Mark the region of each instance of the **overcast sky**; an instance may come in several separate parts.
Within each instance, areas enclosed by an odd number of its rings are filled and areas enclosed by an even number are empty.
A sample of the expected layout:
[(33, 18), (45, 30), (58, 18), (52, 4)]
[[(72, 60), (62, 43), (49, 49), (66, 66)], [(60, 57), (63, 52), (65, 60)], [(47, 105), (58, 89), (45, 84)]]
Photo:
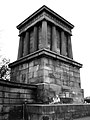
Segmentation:
[(90, 96), (90, 77), (89, 79), (90, 73), (90, 50), (90, 12), (90, 0), (0, 0), (0, 55), (4, 56), (2, 57), (10, 58), (11, 62), (15, 61), (17, 58), (18, 46), (19, 42), (18, 31), (16, 28), (17, 25), (29, 16), (43, 5), (45, 5), (47, 6), (64, 18), (75, 26), (73, 30), (72, 31), (73, 36), (72, 37), (72, 44), (74, 60), (78, 62), (83, 64), (83, 68), (81, 70), (81, 86), (83, 90), (84, 88), (84, 95), (86, 96)]

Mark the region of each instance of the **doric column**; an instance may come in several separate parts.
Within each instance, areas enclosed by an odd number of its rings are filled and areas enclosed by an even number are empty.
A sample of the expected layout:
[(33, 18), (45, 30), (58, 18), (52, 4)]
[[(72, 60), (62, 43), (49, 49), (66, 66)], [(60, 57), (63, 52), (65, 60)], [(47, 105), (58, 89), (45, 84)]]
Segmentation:
[(34, 50), (35, 52), (38, 48), (38, 44), (37, 37), (37, 28), (38, 27), (34, 26), (34, 35), (33, 33), (34, 37)]
[(64, 31), (61, 31), (61, 55), (67, 56), (66, 55), (66, 43)]
[(57, 50), (57, 45), (56, 32), (56, 27), (54, 26), (52, 26), (52, 51), (56, 52)]
[(71, 40), (71, 36), (69, 34), (68, 36), (68, 57), (72, 59), (73, 59), (72, 46)]
[(21, 34), (19, 41), (19, 46), (18, 51), (18, 55), (17, 59), (20, 59), (23, 55), (23, 36)]
[(42, 43), (42, 48), (46, 48), (47, 46), (47, 22), (46, 21), (42, 21), (42, 40), (41, 45)]
[(29, 31), (26, 31), (24, 42), (24, 51), (23, 56), (26, 56), (29, 52)]

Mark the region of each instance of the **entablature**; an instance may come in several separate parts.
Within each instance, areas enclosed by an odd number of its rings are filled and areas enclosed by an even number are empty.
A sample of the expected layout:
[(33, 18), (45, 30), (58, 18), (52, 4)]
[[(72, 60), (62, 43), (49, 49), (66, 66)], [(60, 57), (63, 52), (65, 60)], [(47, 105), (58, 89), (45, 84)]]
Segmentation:
[(17, 26), (17, 29), (19, 29), (19, 35), (27, 30), (31, 27), (38, 23), (39, 22), (45, 19), (48, 21), (49, 21), (57, 26), (58, 26), (62, 29), (70, 34), (72, 34), (71, 30), (74, 26), (66, 20), (50, 9), (48, 7), (44, 6), (42, 8), (34, 13), (29, 17)]
[(16, 61), (10, 64), (9, 67), (12, 68), (14, 66), (16, 66), (27, 61), (31, 61), (29, 60), (34, 59), (41, 56), (51, 57), (51, 58), (60, 60), (61, 61), (65, 62), (69, 64), (77, 67), (79, 68), (83, 67), (81, 66), (83, 65), (77, 62), (72, 59), (62, 55), (60, 55), (54, 52), (44, 48), (44, 49), (39, 50), (32, 53), (24, 57), (23, 57)]

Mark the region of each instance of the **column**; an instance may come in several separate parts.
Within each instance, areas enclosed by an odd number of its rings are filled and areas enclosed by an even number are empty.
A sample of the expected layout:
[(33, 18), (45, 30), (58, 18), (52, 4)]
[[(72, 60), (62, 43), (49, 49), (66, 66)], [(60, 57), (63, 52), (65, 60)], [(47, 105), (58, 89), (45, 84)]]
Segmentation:
[(17, 60), (18, 59), (20, 59), (22, 57), (23, 53), (23, 36), (21, 34), (20, 38), (19, 43), (18, 56)]
[(66, 55), (66, 42), (65, 38), (64, 31), (61, 31), (61, 55), (67, 56)]
[(57, 52), (57, 45), (56, 32), (56, 27), (54, 26), (52, 26), (52, 51)]
[(73, 59), (72, 46), (71, 40), (71, 36), (69, 34), (68, 36), (68, 57), (72, 59)]
[(38, 42), (37, 39), (38, 41), (37, 36), (38, 38), (37, 33), (37, 28), (38, 27), (34, 26), (34, 50), (35, 52), (38, 48)]
[(42, 40), (41, 45), (42, 43), (42, 48), (46, 48), (47, 46), (47, 22), (46, 21), (42, 21)]
[(25, 57), (29, 52), (29, 31), (26, 31), (25, 37), (24, 41), (25, 39), (24, 44), (24, 53), (23, 53)]

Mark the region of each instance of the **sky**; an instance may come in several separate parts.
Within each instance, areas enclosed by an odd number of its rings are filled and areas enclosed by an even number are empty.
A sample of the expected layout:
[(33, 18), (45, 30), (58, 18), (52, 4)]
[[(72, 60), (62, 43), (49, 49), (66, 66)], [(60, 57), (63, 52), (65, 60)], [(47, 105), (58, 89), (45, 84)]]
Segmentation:
[(0, 58), (5, 57), (8, 59), (9, 58), (11, 62), (17, 60), (18, 47), (19, 43), (19, 38), (18, 36), (19, 32), (16, 27), (16, 26), (29, 16), (38, 9), (44, 5), (45, 5), (67, 20), (68, 21), (75, 26), (72, 31), (72, 35), (71, 40), (72, 40), (73, 58), (74, 60), (82, 64), (83, 64), (83, 66), (80, 70), (81, 84), (81, 88), (84, 89), (84, 96), (90, 96), (90, 77), (89, 79), (90, 71), (89, 72), (90, 64), (90, 33), (89, 35), (90, 29), (90, 13), (89, 15), (90, 9), (90, 0), (0, 0)]

